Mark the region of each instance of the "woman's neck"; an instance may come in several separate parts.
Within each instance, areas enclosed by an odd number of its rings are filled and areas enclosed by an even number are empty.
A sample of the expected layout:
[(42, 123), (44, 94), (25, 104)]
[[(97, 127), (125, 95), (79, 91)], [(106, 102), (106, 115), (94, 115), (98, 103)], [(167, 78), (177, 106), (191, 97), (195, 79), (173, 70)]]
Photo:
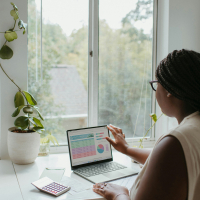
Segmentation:
[(177, 111), (177, 115), (175, 116), (178, 122), (179, 125), (183, 120), (184, 118), (193, 113), (197, 111), (198, 110), (196, 110), (193, 108), (189, 106), (184, 109), (180, 109), (178, 113)]

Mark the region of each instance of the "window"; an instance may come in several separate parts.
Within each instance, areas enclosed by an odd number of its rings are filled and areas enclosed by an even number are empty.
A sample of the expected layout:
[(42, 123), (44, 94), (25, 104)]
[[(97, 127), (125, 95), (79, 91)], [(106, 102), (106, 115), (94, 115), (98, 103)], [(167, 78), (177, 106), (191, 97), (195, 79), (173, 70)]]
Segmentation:
[[(106, 124), (110, 123), (115, 125), (121, 127), (128, 138), (133, 138), (142, 137), (151, 124), (149, 115), (152, 111), (152, 91), (148, 84), (152, 77), (153, 37), (153, 0), (83, 0), (28, 0), (28, 22), (29, 26), (28, 35), (28, 90), (34, 95), (38, 102), (38, 106), (45, 119), (44, 124), (46, 131), (45, 133), (50, 132), (56, 137), (61, 145), (66, 145), (66, 130), (71, 129)], [(150, 132), (148, 137), (152, 138), (153, 136)]]

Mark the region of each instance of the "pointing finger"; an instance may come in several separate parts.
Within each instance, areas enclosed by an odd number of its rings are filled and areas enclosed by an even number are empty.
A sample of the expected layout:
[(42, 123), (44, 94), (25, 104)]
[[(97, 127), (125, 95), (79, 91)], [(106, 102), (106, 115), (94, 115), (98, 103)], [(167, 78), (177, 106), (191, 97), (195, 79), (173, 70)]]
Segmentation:
[(121, 133), (122, 134), (123, 133), (121, 128), (115, 126), (111, 124), (110, 123), (110, 127), (111, 127), (117, 132)]
[(118, 130), (119, 128), (111, 124), (109, 126), (113, 128), (114, 130)]
[(113, 141), (110, 137), (106, 137), (106, 140), (113, 146), (115, 146), (116, 145), (115, 141)]
[(114, 137), (115, 137), (117, 133), (116, 132), (114, 129), (108, 126), (107, 127), (111, 132)]

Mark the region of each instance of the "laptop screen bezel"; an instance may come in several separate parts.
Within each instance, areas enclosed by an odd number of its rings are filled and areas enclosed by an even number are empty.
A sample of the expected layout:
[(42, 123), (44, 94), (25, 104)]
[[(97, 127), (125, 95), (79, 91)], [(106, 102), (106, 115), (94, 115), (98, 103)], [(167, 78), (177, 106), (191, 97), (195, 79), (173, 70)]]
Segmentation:
[[(99, 128), (103, 127), (107, 127), (107, 125), (103, 125), (101, 126), (89, 127), (77, 129), (73, 129), (69, 130), (66, 131), (67, 135), (68, 145), (69, 153), (71, 168), (72, 170), (77, 169), (81, 167), (89, 166), (95, 164), (102, 163), (106, 162), (113, 161), (113, 158), (111, 145), (109, 142), (111, 154), (111, 158), (103, 160), (93, 162), (79, 165), (75, 166), (72, 166), (71, 150), (69, 143), (69, 137), (68, 132), (73, 131), (83, 130), (88, 129)], [(107, 128), (108, 132), (108, 136), (110, 137), (109, 131)]]

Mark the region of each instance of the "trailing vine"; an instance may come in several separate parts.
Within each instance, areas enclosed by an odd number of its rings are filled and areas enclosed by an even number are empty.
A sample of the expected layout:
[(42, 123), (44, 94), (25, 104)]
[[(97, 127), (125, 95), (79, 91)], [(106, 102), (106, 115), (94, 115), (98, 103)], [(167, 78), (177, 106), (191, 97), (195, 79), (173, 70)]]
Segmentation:
[[(44, 129), (44, 127), (40, 120), (44, 120), (41, 114), (36, 106), (37, 102), (33, 96), (28, 92), (27, 91), (23, 91), (6, 72), (3, 67), (1, 63), (0, 64), (0, 68), (1, 68), (3, 72), (14, 85), (18, 88), (18, 92), (15, 94), (14, 101), (15, 110), (12, 115), (12, 117), (17, 117), (22, 109), (25, 114), (25, 116), (21, 116), (16, 119), (14, 123), (15, 126), (22, 130), (26, 130), (26, 132), (35, 131), (41, 134)], [(7, 44), (7, 42), (11, 42), (17, 39), (18, 37), (16, 31), (20, 31), (23, 30), (23, 34), (26, 34), (27, 24), (25, 23), (21, 20), (19, 15), (17, 6), (13, 3), (10, 4), (14, 7), (13, 8), (10, 12), (10, 14), (13, 18), (14, 19), (14, 23), (13, 27), (8, 30), (4, 32), (0, 32), (0, 33), (4, 33), (5, 41), (3, 45), (0, 50), (0, 58), (5, 60), (7, 59), (11, 59), (13, 56), (13, 51)], [(33, 112), (37, 113), (37, 117), (32, 116)], [(16, 25), (18, 25), (19, 30), (15, 30)]]

